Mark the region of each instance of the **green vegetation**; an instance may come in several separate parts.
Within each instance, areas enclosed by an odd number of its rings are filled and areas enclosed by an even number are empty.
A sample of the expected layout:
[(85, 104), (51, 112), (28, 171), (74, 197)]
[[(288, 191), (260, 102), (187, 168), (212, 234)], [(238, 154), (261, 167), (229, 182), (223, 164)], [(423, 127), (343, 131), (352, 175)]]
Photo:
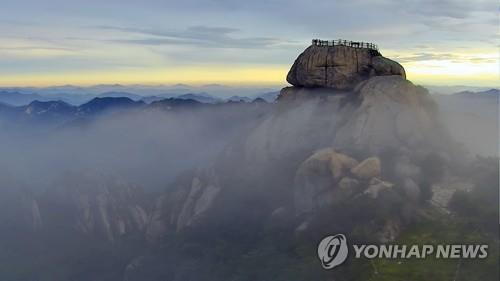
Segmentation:
[(426, 219), (412, 226), (403, 233), (396, 243), (405, 244), (489, 244), (489, 255), (487, 259), (481, 260), (460, 260), (431, 258), (406, 260), (374, 260), (372, 270), (364, 276), (364, 280), (371, 280), (398, 281), (402, 280), (465, 281), (494, 281), (499, 279), (499, 231), (498, 200), (499, 196), (498, 167), (498, 158), (479, 158), (467, 175), (475, 185), (474, 189), (468, 192), (464, 191), (459, 191), (455, 193), (450, 202), (451, 214), (441, 214), (428, 208)]
[(384, 259), (373, 259), (373, 269), (365, 274), (365, 280), (380, 280), (389, 281), (410, 280), (457, 281), (461, 280), (466, 281), (476, 281), (498, 280), (498, 239), (494, 239), (487, 234), (475, 231), (471, 231), (460, 219), (450, 220), (449, 217), (441, 217), (440, 219), (419, 224), (406, 231), (395, 243), (400, 244), (413, 245), (434, 244), (477, 244), (484, 243), (489, 245), (489, 254), (488, 258), (483, 260), (475, 259), (468, 260), (450, 259), (437, 259), (434, 257), (430, 257), (423, 259), (412, 259), (406, 260), (396, 259), (392, 260)]

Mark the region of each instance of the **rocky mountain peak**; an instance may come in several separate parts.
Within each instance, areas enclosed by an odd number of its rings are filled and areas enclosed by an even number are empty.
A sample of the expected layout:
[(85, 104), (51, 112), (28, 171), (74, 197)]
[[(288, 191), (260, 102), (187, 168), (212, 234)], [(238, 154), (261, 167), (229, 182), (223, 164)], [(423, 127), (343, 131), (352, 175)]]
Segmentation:
[(356, 85), (363, 81), (375, 76), (398, 75), (406, 78), (405, 70), (400, 64), (381, 55), (376, 45), (369, 43), (348, 41), (344, 40), (325, 41), (314, 39), (312, 44), (302, 53), (296, 59), (287, 76), (287, 81), (294, 86), (311, 88), (322, 87), (332, 88), (338, 90), (350, 90), (354, 89)]

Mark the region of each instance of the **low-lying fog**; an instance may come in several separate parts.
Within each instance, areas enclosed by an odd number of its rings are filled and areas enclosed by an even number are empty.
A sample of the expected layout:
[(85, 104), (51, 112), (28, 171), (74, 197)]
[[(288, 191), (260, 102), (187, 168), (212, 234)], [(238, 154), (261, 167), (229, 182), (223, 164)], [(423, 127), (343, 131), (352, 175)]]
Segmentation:
[[(225, 144), (258, 123), (264, 110), (242, 110), (237, 105), (223, 107), (178, 111), (148, 110), (138, 110), (106, 115), (85, 121), (83, 125), (75, 122), (49, 130), (37, 130), (36, 125), (4, 130), (0, 135), (0, 173), (7, 177), (27, 185), (35, 190), (47, 187), (59, 176), (66, 172), (90, 171), (113, 175), (149, 189), (161, 189), (168, 185), (179, 172), (192, 168), (205, 166), (216, 157)], [(453, 100), (448, 97), (432, 95), (438, 102), (442, 119), (454, 138), (468, 149), (472, 155), (498, 156), (498, 103), (478, 102), (469, 102), (462, 100)]]
[(10, 130), (0, 134), (0, 172), (4, 178), (13, 179), (36, 190), (44, 188), (51, 184), (57, 177), (66, 172), (98, 172), (102, 174), (111, 174), (149, 189), (160, 189), (166, 187), (174, 175), (186, 169), (204, 166), (215, 157), (225, 144), (259, 119), (259, 113), (228, 106), (215, 109), (210, 108), (189, 111), (173, 112), (158, 110), (140, 110), (104, 115), (83, 123), (74, 122), (57, 128), (41, 132), (30, 126)]

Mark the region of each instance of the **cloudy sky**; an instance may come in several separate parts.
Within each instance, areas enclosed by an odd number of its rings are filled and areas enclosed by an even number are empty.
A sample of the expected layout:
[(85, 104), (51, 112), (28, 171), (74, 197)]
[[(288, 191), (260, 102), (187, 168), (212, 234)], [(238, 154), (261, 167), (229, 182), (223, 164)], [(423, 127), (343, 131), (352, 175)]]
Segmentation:
[(166, 0), (1, 0), (0, 17), (0, 86), (29, 86), (70, 84), (125, 83), (181, 83), (204, 84), (208, 83), (239, 84), (284, 85), (287, 71), (298, 54), (309, 45), (312, 38), (333, 39), (339, 38), (377, 43), (384, 56), (397, 60), (405, 66), (409, 79), (419, 84), (497, 86), (499, 80), (498, 1), (486, 0), (280, 0), (184, 0), (180, 1)]

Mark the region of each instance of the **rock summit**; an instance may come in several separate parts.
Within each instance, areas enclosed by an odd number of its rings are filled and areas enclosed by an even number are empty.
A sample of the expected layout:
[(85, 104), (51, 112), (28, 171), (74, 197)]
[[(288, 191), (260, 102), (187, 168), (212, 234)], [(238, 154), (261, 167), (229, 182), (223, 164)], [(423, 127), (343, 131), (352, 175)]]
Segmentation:
[(287, 81), (294, 86), (299, 87), (315, 88), (320, 87), (330, 88), (338, 90), (350, 90), (354, 89), (356, 85), (363, 81), (375, 76), (398, 75), (406, 78), (405, 71), (403, 67), (398, 63), (382, 56), (376, 45), (370, 43), (341, 40), (327, 41), (314, 39), (311, 46), (298, 56), (290, 70), (287, 76)]

